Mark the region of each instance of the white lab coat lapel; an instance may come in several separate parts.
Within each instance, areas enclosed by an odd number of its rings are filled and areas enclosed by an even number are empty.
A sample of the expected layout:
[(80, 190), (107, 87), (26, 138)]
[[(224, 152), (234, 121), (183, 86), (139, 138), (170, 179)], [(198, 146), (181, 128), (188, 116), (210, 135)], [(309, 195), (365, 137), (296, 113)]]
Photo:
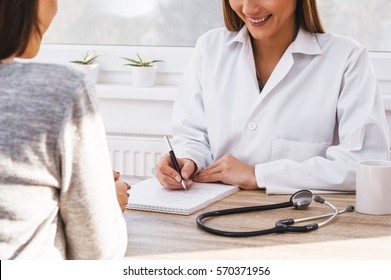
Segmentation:
[[(252, 81), (251, 85), (257, 93), (259, 91), (258, 86), (256, 75), (255, 64), (252, 46), (251, 42), (251, 38), (249, 34), (248, 29), (244, 26), (232, 40), (226, 44), (231, 44), (234, 42), (239, 42), (243, 44), (243, 48), (239, 60), (240, 62), (245, 64), (245, 67), (248, 73), (242, 73), (251, 77), (253, 82)], [(290, 45), (276, 66), (258, 99), (259, 104), (278, 84), (289, 72), (293, 65), (292, 49), (292, 45)]]
[(254, 57), (252, 47), (252, 45), (249, 40), (243, 47), (242, 56), (242, 60), (245, 65), (243, 68), (247, 72), (243, 74), (251, 78), (247, 78), (243, 77), (244, 80), (249, 82), (246, 86), (249, 93), (250, 93), (250, 97), (244, 102), (248, 102), (247, 103), (245, 108), (249, 108), (246, 113), (247, 117), (250, 117), (252, 113), (255, 109), (259, 103), (261, 99), (260, 98), (258, 81), (256, 75), (256, 71)]
[[(251, 42), (251, 38), (249, 34), (248, 29), (244, 26), (238, 33), (231, 41), (227, 42), (227, 45), (231, 44), (234, 42), (239, 42), (243, 44), (243, 48), (241, 53), (240, 62), (245, 64), (243, 68), (247, 73), (242, 74), (252, 78), (251, 87), (250, 92), (259, 92), (259, 90), (256, 75), (255, 64), (252, 46)], [(289, 72), (293, 65), (293, 59), (291, 49), (291, 45), (281, 58), (265, 86), (260, 94), (256, 98), (256, 102), (250, 101), (252, 105), (246, 108), (253, 108), (249, 111), (251, 116), (251, 114), (265, 98), (278, 84)]]
[(273, 90), (286, 76), (292, 68), (294, 63), (293, 53), (301, 53), (311, 55), (321, 54), (322, 52), (316, 39), (314, 35), (309, 34), (300, 28), (295, 40), (287, 49), (276, 66), (264, 87), (259, 97), (259, 100), (256, 107), (270, 94)]
[[(229, 45), (236, 42), (237, 43), (243, 44), (237, 63), (239, 68), (244, 70), (240, 70), (240, 74), (241, 80), (245, 82), (246, 89), (250, 94), (254, 93), (255, 100), (257, 99), (259, 91), (256, 75), (255, 64), (254, 58), (250, 36), (248, 31), (246, 27), (243, 27), (238, 33), (232, 40), (226, 44)], [(250, 101), (254, 105), (254, 99)]]
[(248, 38), (245, 43), (243, 48), (242, 55), (243, 55), (242, 60), (245, 64), (246, 67), (248, 71), (248, 76), (251, 77), (252, 82), (251, 85), (254, 90), (253, 92), (258, 93), (259, 93), (259, 88), (256, 75), (256, 70), (253, 52), (252, 45), (249, 36), (247, 36)]
[(275, 87), (280, 83), (289, 72), (290, 71), (292, 67), (294, 62), (290, 48), (292, 47), (288, 47), (288, 48), (285, 52), (276, 66), (264, 87), (261, 94), (260, 93), (260, 97), (259, 104), (263, 100), (264, 100), (266, 96), (270, 94)]
[[(243, 28), (232, 40), (227, 43), (227, 45), (238, 43), (238, 44), (242, 44), (239, 57), (237, 57), (237, 64), (236, 66), (238, 70), (237, 74), (240, 77), (239, 84), (235, 84), (234, 89), (237, 85), (238, 91), (234, 94), (240, 94), (242, 98), (238, 98), (238, 103), (235, 107), (239, 112), (234, 113), (237, 117), (235, 120), (235, 125), (239, 127), (243, 125), (250, 116), (257, 104), (259, 99), (259, 89), (257, 81), (254, 58), (249, 34), (246, 28)], [(231, 80), (226, 83), (234, 83), (235, 79)], [(230, 76), (227, 72), (227, 77), (231, 77)]]

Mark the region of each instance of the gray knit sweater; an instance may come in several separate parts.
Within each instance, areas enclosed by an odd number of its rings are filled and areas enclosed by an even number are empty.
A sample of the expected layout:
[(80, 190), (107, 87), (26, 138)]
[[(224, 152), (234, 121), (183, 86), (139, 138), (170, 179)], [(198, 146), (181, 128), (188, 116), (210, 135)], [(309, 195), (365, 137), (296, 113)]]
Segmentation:
[(117, 201), (103, 124), (97, 110), (97, 99), (94, 92), (81, 74), (64, 66), (44, 64), (12, 62), (0, 65), (0, 259), (102, 259), (121, 258), (125, 253), (127, 241), (126, 225)]

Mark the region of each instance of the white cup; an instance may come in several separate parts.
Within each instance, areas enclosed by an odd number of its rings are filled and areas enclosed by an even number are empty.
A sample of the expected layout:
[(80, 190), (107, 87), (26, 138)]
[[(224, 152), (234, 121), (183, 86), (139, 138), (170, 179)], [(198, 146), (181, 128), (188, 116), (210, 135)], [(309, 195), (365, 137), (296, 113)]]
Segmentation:
[(359, 161), (356, 177), (356, 211), (364, 214), (379, 215), (386, 215), (391, 214), (391, 161), (381, 160), (375, 160), (371, 161)]

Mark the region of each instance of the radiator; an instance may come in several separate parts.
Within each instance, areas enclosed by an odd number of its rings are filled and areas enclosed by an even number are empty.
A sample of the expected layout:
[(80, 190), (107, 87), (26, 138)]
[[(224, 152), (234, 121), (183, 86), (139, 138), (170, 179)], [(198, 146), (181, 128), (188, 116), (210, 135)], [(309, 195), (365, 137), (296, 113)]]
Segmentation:
[(152, 176), (155, 165), (159, 162), (161, 156), (167, 153), (167, 148), (162, 138), (161, 137), (129, 136), (113, 136), (108, 135), (107, 137), (111, 161), (113, 169), (124, 175), (135, 176)]

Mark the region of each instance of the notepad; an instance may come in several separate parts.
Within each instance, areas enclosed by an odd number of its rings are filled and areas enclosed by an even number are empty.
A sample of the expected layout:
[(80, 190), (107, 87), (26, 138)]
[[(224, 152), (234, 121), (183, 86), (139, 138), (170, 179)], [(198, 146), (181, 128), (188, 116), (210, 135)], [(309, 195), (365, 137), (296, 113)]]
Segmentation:
[(185, 215), (189, 215), (225, 197), (239, 190), (239, 187), (215, 183), (195, 183), (189, 190), (169, 190), (164, 188), (155, 177), (145, 180), (133, 185), (132, 186), (128, 203), (126, 207), (128, 209), (149, 211)]

